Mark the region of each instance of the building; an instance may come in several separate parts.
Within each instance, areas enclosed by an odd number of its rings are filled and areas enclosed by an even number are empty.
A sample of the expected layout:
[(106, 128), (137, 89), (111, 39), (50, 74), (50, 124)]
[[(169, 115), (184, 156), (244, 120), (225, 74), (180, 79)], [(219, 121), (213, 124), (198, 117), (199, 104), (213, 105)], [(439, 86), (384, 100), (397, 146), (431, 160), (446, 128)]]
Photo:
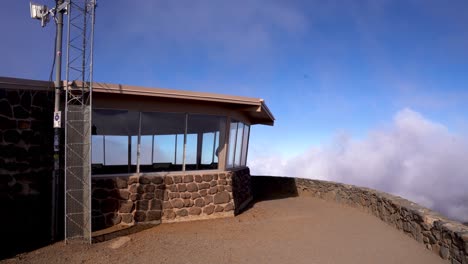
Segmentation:
[(250, 131), (251, 126), (256, 124), (273, 125), (274, 118), (264, 101), (260, 99), (195, 92), (95, 83), (93, 91), (92, 165), (93, 179), (93, 226), (97, 229), (118, 224), (135, 224), (145, 222), (170, 222), (231, 215), (238, 212), (252, 199), (249, 170), (246, 166)]
[[(247, 164), (249, 138), (251, 125), (274, 125), (274, 117), (262, 99), (174, 90), (99, 83), (95, 82), (93, 92), (92, 134), (90, 138), (92, 145), (92, 181), (91, 207), (92, 231), (115, 225), (135, 225), (141, 223), (156, 223), (230, 216), (240, 211), (252, 198), (249, 170)], [(5, 236), (24, 244), (24, 238), (21, 233), (33, 240), (49, 241), (51, 230), (63, 230), (64, 205), (63, 178), (55, 188), (51, 180), (53, 165), (53, 83), (42, 81), (0, 77), (0, 195), (4, 201), (2, 210), (11, 212), (11, 218), (2, 218), (2, 226), (14, 227), (4, 231)], [(55, 206), (51, 206), (54, 187), (60, 200)], [(54, 226), (52, 215), (58, 216)], [(16, 230), (14, 226), (22, 226)]]

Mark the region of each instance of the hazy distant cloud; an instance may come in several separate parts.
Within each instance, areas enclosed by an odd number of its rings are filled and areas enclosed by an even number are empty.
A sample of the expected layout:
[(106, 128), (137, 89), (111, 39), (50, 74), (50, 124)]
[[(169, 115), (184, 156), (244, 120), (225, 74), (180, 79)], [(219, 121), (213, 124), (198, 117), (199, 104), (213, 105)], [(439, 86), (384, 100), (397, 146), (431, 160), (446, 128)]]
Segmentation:
[(411, 105), (419, 109), (425, 110), (440, 111), (444, 109), (465, 109), (466, 103), (468, 100), (468, 90), (462, 88), (462, 84), (460, 84), (460, 89), (441, 89), (437, 90), (424, 88), (430, 86), (429, 80), (422, 80), (414, 83), (407, 83), (401, 82), (396, 85), (397, 88), (398, 98), (395, 103), (399, 106), (406, 105)]
[(467, 164), (468, 150), (468, 138), (454, 134), (445, 127), (424, 117), (420, 114), (410, 109), (404, 109), (395, 114), (392, 124), (372, 131), (365, 139), (353, 139), (341, 134), (329, 145), (319, 148), (312, 148), (295, 158), (287, 159), (276, 158), (273, 154), (265, 156), (258, 155), (249, 164), (254, 175), (275, 175), (301, 177), (335, 181), (369, 187), (384, 191), (401, 196), (443, 213), (450, 217), (468, 222), (468, 168)]

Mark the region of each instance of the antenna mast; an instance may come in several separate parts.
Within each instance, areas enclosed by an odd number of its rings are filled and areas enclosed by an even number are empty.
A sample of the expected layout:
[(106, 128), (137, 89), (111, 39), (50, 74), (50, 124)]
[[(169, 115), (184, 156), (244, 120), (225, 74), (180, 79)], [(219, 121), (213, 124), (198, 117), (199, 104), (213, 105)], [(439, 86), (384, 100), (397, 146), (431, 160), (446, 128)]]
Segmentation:
[(68, 0), (68, 15), (66, 65), (65, 110), (65, 228), (65, 242), (78, 241), (91, 243), (91, 129), (92, 107), (93, 67), (93, 46), (96, 0)]
[(60, 103), (62, 86), (61, 78), (63, 14), (68, 14), (67, 35), (65, 106), (65, 156), (64, 163), (65, 173), (64, 177), (65, 189), (65, 241), (78, 240), (91, 243), (91, 128), (92, 106), (93, 66), (93, 48), (96, 0), (55, 0), (56, 4), (54, 8), (48, 10), (47, 6), (30, 2), (30, 10), (31, 18), (40, 20), (42, 28), (48, 23), (52, 14), (57, 26), (54, 58), (56, 78), (54, 84), (55, 88), (54, 129), (54, 170), (52, 176), (52, 221), (51, 236), (54, 241), (57, 235), (58, 195), (57, 189), (60, 176), (62, 112)]

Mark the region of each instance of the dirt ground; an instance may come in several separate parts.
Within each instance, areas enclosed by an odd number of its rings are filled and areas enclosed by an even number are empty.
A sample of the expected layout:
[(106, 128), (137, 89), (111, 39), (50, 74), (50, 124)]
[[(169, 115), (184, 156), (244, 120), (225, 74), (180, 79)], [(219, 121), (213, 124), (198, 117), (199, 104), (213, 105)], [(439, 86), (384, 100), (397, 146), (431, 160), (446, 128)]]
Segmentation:
[(238, 217), (161, 225), (138, 233), (91, 245), (66, 245), (62, 242), (0, 262), (5, 263), (399, 263), (446, 263), (436, 255), (426, 249), (420, 244), (372, 216), (354, 209), (309, 197), (299, 197), (259, 202)]

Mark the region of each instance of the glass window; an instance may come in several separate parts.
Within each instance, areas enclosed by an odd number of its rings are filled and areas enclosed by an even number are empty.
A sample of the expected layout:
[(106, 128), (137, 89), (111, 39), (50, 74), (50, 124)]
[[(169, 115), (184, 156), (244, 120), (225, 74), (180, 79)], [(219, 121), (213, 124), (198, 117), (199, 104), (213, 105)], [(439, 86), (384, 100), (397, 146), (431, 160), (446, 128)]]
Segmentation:
[(152, 147), (153, 145), (154, 135), (142, 135), (140, 141), (141, 139), (140, 146), (140, 165), (151, 165), (154, 154)]
[(219, 144), (218, 139), (219, 135), (218, 131), (213, 133), (209, 132), (207, 133), (203, 133), (202, 144), (202, 151), (201, 164), (204, 165), (208, 165), (216, 163), (218, 163), (218, 157), (216, 153), (217, 148), (218, 150)]
[(137, 165), (137, 158), (138, 140), (138, 135), (134, 136), (131, 136), (131, 146), (130, 144), (131, 150), (131, 164), (133, 165)]
[(104, 163), (104, 137), (106, 136), (98, 135), (92, 135), (92, 164), (99, 164), (103, 165)]
[(218, 155), (221, 150), (219, 146), (224, 146), (224, 137), (226, 126), (226, 117), (213, 115), (189, 114), (188, 119), (187, 134), (186, 157), (186, 170), (195, 170), (218, 169)]
[(183, 160), (184, 144), (184, 134), (179, 134), (177, 135), (176, 136), (176, 151), (175, 155), (173, 152), (173, 154), (175, 158), (174, 164), (181, 165), (183, 164)]
[[(99, 109), (93, 109), (92, 154), (93, 174), (112, 174), (136, 172), (138, 167), (140, 172), (176, 171), (187, 170), (195, 170), (218, 169), (218, 156), (225, 144), (226, 126), (226, 117), (213, 115), (174, 113), (150, 112), (139, 112), (123, 110)], [(228, 152), (228, 166), (232, 167), (241, 165), (244, 153), (242, 149), (243, 145), (244, 124), (234, 121), (232, 127), (230, 142), (231, 147)]]
[(186, 170), (196, 170), (197, 168), (197, 140), (197, 134), (187, 134), (186, 149), (186, 154), (185, 158)]
[(185, 114), (181, 113), (144, 112), (141, 112), (141, 125), (140, 170), (141, 172), (162, 171), (178, 171), (182, 170), (183, 141), (186, 119)]
[(153, 152), (152, 156), (153, 156), (151, 163), (171, 163), (176, 164), (176, 160), (175, 156), (176, 152), (176, 147), (177, 135), (153, 135), (154, 138), (152, 152)]
[[(125, 173), (136, 172), (136, 155), (137, 141), (139, 129), (139, 113), (134, 111), (102, 109), (93, 109), (93, 125), (92, 129), (93, 135), (93, 147), (92, 151), (94, 158), (92, 159), (93, 167), (93, 174)], [(98, 143), (102, 139), (102, 144)]]
[(234, 162), (234, 166), (237, 167), (241, 165), (241, 161), (242, 145), (243, 139), (242, 141), (243, 136), (244, 124), (239, 122), (238, 124), (237, 131), (236, 144), (235, 149)]
[(232, 121), (230, 124), (229, 143), (228, 149), (229, 149), (227, 157), (227, 162), (226, 166), (227, 168), (231, 168), (234, 167), (235, 146), (236, 141), (237, 131), (238, 122), (236, 121)]
[(226, 167), (230, 168), (242, 166), (246, 166), (248, 148), (249, 134), (250, 130), (250, 126), (238, 121), (232, 121), (231, 123), (229, 139), (229, 150), (227, 158), (227, 162)]
[(250, 126), (248, 125), (244, 125), (243, 139), (242, 144), (241, 165), (242, 166), (246, 166), (247, 158), (247, 154), (249, 138)]
[[(128, 148), (129, 144), (128, 140), (128, 136), (111, 136), (109, 135), (105, 137), (105, 152), (106, 154), (105, 165), (128, 165)], [(120, 155), (115, 155), (118, 153)]]

